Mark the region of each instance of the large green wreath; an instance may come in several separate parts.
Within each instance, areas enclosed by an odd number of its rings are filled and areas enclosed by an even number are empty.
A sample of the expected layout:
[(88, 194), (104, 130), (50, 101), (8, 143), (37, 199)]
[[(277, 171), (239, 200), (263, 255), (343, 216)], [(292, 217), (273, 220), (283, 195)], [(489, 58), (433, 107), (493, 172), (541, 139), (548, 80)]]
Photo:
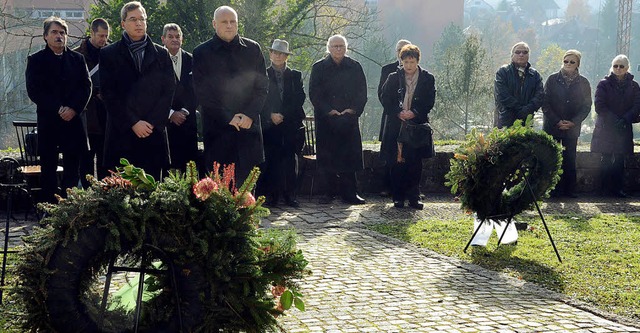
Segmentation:
[(450, 164), (450, 170), (445, 177), (452, 193), (459, 196), (462, 208), (468, 212), (475, 212), (480, 220), (492, 217), (503, 218), (511, 217), (533, 206), (535, 200), (526, 186), (525, 176), (538, 200), (546, 197), (560, 179), (562, 158), (562, 148), (549, 134), (532, 129), (532, 120), (530, 116), (524, 126), (519, 119), (513, 126), (501, 129), (494, 128), (487, 136), (475, 130), (468, 135), (465, 143), (458, 147)]
[(239, 190), (233, 183), (233, 165), (220, 172), (218, 164), (211, 176), (198, 181), (196, 164), (189, 164), (186, 174), (173, 174), (158, 184), (142, 170), (122, 161), (125, 165), (119, 172), (100, 181), (94, 181), (91, 189), (69, 191), (68, 198), (44, 207), (49, 215), (25, 242), (16, 268), (17, 282), (12, 291), (24, 313), (20, 326), (29, 331), (64, 332), (124, 332), (130, 329), (121, 323), (131, 324), (130, 315), (121, 309), (108, 311), (102, 326), (99, 319), (99, 306), (102, 289), (97, 279), (103, 275), (111, 258), (117, 257), (126, 263), (137, 264), (143, 254), (165, 268), (174, 266), (181, 312), (177, 313), (175, 290), (167, 274), (150, 276), (145, 283), (152, 295), (144, 301), (140, 332), (178, 332), (180, 316), (184, 332), (205, 332), (232, 331), (261, 332), (277, 327), (276, 317), (294, 305), (301, 310), (305, 309), (295, 281), (307, 273), (307, 262), (297, 247), (293, 231), (264, 230), (258, 228), (259, 218), (269, 212), (261, 206), (264, 198), (253, 199), (250, 192), (259, 174), (256, 168)]

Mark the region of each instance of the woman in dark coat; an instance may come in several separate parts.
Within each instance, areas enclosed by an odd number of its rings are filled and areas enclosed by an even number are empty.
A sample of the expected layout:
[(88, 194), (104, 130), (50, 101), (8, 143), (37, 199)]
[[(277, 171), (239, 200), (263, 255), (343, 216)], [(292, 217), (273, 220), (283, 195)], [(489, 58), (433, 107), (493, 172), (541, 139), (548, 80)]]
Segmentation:
[(398, 143), (398, 136), (408, 123), (421, 124), (429, 122), (428, 115), (434, 105), (436, 92), (434, 76), (418, 65), (420, 57), (420, 49), (414, 45), (405, 45), (400, 52), (402, 67), (390, 75), (383, 87), (382, 96), (384, 111), (387, 118), (383, 133), (381, 155), (389, 168), (390, 172), (392, 197), (396, 208), (402, 208), (406, 199), (409, 199), (409, 206), (416, 209), (422, 209), (424, 204), (419, 201), (419, 187), (422, 170), (422, 159), (432, 157), (434, 153), (432, 144), (419, 148), (413, 148), (406, 144)]
[(330, 204), (339, 188), (341, 192), (343, 201), (350, 204), (364, 204), (365, 202), (356, 192), (356, 171), (363, 169), (362, 144), (358, 120), (363, 112), (367, 99), (367, 92), (366, 79), (361, 64), (346, 55), (348, 45), (346, 39), (340, 35), (334, 35), (328, 39), (327, 46), (328, 56), (313, 65), (310, 80), (309, 96), (314, 108), (314, 113), (316, 124), (317, 158), (318, 169), (322, 173), (326, 196), (320, 202)]
[(544, 86), (545, 98), (542, 108), (543, 112), (543, 129), (564, 147), (563, 154), (562, 177), (553, 194), (558, 196), (563, 195), (575, 198), (576, 170), (576, 148), (582, 122), (590, 112), (592, 103), (590, 83), (584, 76), (580, 75), (578, 69), (580, 65), (581, 53), (576, 50), (568, 50), (565, 54), (563, 60), (563, 66), (560, 71), (549, 76)]
[(602, 153), (601, 162), (601, 190), (603, 194), (618, 197), (628, 197), (624, 190), (624, 160), (625, 156), (633, 153), (633, 140), (632, 123), (640, 113), (640, 87), (628, 71), (630, 64), (626, 55), (618, 55), (612, 61), (611, 73), (599, 82), (595, 94), (595, 110), (597, 114), (596, 122), (591, 144), (591, 152)]

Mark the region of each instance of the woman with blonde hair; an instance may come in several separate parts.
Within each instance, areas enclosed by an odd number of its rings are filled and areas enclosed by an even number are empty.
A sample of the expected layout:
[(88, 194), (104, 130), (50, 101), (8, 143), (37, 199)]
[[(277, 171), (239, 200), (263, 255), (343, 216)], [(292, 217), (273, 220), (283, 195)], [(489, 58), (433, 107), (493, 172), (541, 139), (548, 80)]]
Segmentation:
[(542, 106), (543, 116), (543, 130), (554, 137), (564, 147), (562, 168), (563, 172), (561, 179), (552, 195), (561, 196), (575, 197), (576, 173), (576, 151), (578, 138), (580, 134), (581, 124), (590, 112), (592, 103), (590, 82), (583, 76), (579, 74), (579, 68), (582, 54), (576, 50), (569, 50), (564, 54), (562, 68), (557, 72), (549, 76), (544, 86), (544, 101)]

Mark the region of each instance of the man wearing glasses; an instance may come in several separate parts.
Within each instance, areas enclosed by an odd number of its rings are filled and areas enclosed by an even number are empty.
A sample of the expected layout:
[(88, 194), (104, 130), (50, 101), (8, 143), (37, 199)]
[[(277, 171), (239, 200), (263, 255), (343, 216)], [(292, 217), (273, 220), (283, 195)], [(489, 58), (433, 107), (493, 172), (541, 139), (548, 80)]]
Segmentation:
[(140, 2), (134, 1), (123, 5), (121, 12), (121, 23), (123, 31), (121, 40), (101, 49), (100, 60), (100, 76), (101, 90), (107, 111), (107, 122), (105, 142), (105, 167), (113, 170), (120, 165), (119, 158), (126, 158), (133, 164), (144, 169), (147, 173), (159, 179), (163, 168), (167, 167), (169, 161), (165, 128), (167, 121), (167, 112), (171, 107), (172, 99), (176, 85), (173, 66), (167, 49), (152, 42), (147, 33), (146, 11)]
[(528, 44), (524, 42), (518, 42), (512, 47), (511, 54), (511, 64), (503, 65), (496, 73), (496, 78), (494, 84), (494, 95), (496, 108), (495, 121), (495, 125), (499, 128), (511, 126), (518, 119), (525, 120), (528, 115), (532, 114), (540, 108), (543, 102), (544, 96), (542, 79), (539, 73), (528, 63), (530, 50)]

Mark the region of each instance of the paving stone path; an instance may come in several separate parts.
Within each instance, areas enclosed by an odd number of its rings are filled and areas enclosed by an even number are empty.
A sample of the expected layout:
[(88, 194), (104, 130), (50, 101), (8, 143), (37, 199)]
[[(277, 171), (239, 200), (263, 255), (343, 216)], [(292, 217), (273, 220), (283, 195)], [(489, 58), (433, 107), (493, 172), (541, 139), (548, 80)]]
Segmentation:
[[(304, 204), (297, 210), (275, 208), (264, 223), (270, 227), (295, 228), (300, 236), (299, 247), (303, 250), (313, 274), (302, 281), (302, 291), (305, 296), (306, 312), (292, 310), (280, 321), (287, 332), (640, 332), (638, 324), (610, 316), (598, 316), (587, 308), (570, 305), (563, 296), (513, 278), (406, 244), (364, 229), (366, 225), (387, 221), (449, 216), (460, 214), (459, 205), (448, 198), (426, 198), (427, 205), (424, 211), (418, 212), (408, 209), (399, 210), (392, 207), (391, 203), (375, 198), (362, 206)], [(545, 211), (572, 210), (587, 214), (595, 214), (609, 209), (617, 212), (640, 213), (640, 206), (633, 203), (588, 202), (550, 203), (545, 205)]]
[[(362, 206), (334, 205), (319, 205), (304, 200), (300, 209), (273, 209), (272, 214), (263, 221), (263, 226), (278, 228), (295, 228), (300, 237), (299, 247), (303, 250), (313, 274), (300, 282), (305, 296), (306, 312), (292, 310), (280, 320), (283, 329), (289, 332), (440, 332), (640, 332), (640, 323), (601, 313), (583, 304), (576, 304), (565, 297), (519, 280), (425, 250), (367, 230), (367, 225), (398, 220), (456, 216), (460, 214), (459, 205), (447, 197), (427, 197), (425, 210), (419, 212), (408, 209), (395, 210), (387, 200), (368, 198), (368, 203)], [(617, 213), (640, 214), (640, 204), (631, 199), (621, 203), (598, 199), (592, 201), (581, 199), (567, 203), (551, 202), (544, 205), (544, 212), (572, 212), (580, 214)], [(27, 234), (34, 223), (12, 223), (11, 234), (12, 243), (17, 245), (20, 236)]]

